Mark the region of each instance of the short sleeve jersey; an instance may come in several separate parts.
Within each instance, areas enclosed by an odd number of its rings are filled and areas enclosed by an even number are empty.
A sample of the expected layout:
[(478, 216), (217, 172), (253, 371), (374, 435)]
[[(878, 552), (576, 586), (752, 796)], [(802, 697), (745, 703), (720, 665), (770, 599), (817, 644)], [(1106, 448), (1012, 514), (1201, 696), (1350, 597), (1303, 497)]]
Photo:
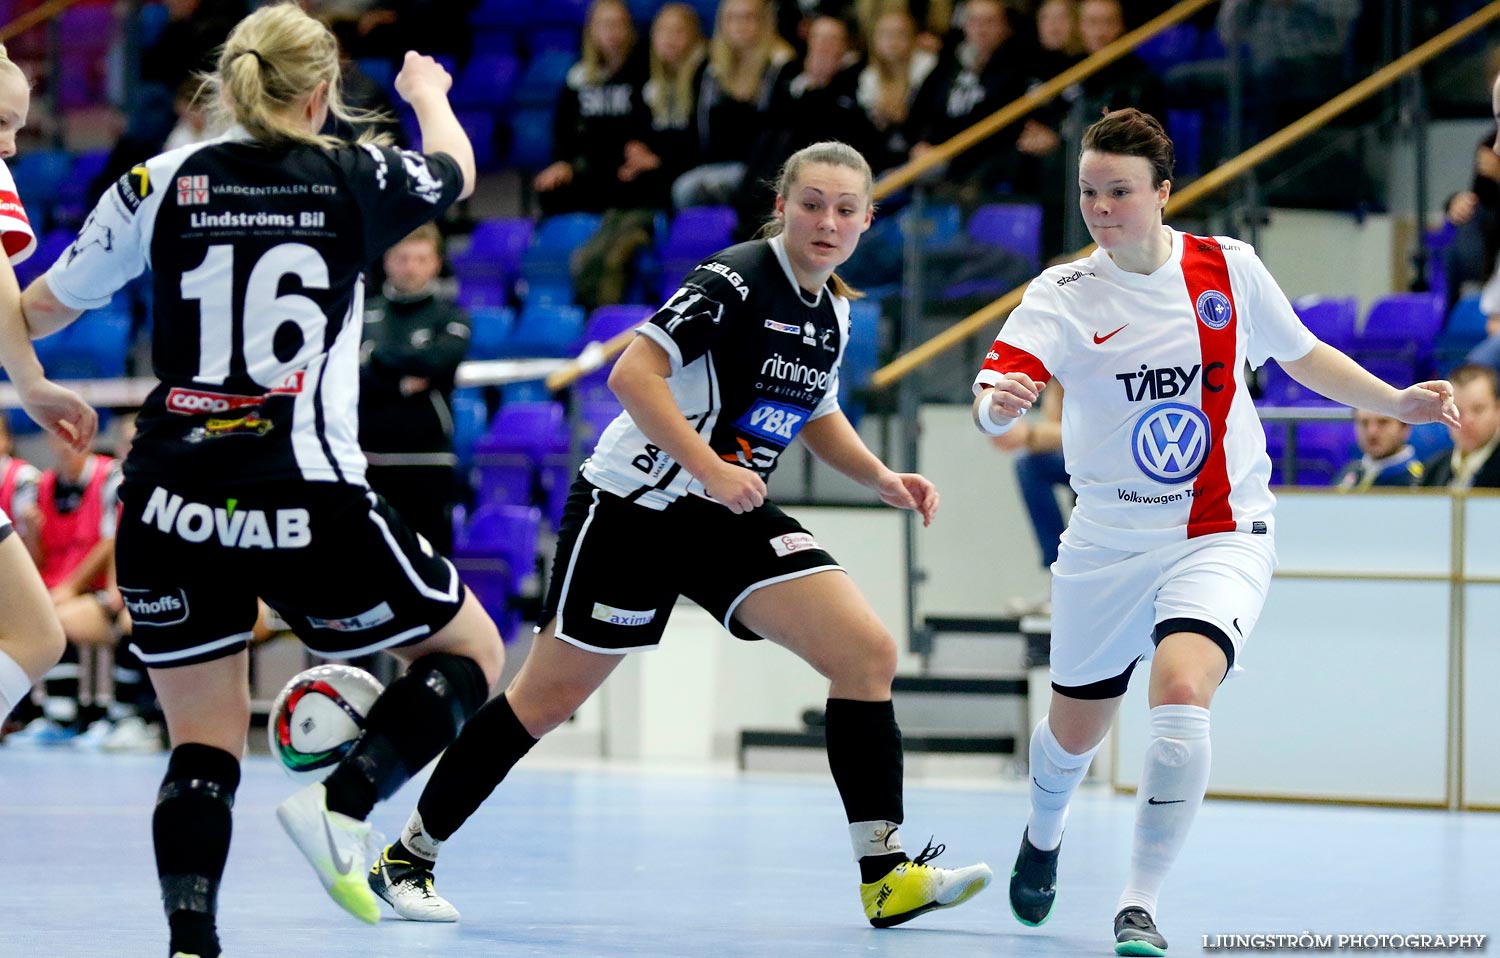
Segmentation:
[[(721, 458), (768, 477), (784, 451), (808, 421), (838, 410), (838, 370), (849, 331), (849, 302), (825, 287), (812, 294), (799, 288), (779, 237), (737, 245), (714, 255), (687, 276), (681, 287), (638, 332), (666, 351), (672, 367), (667, 382), (683, 415)], [(686, 493), (707, 497), (702, 485), (641, 432), (627, 412), (617, 417), (603, 433), (583, 472), (593, 484), (652, 509), (662, 509)]]
[(1070, 264), (1047, 269), (1029, 285), (1020, 305), (1001, 330), (973, 385), (976, 394), (1008, 372), (1023, 372), (1041, 384), (1055, 378), (1065, 389), (1062, 426), (1064, 458), (1078, 499), (1069, 527), (1087, 540), (1108, 548), (1138, 551), (1217, 532), (1272, 533), (1273, 500), (1264, 434), (1243, 377), (1246, 365), (1259, 368), (1269, 357), (1288, 362), (1305, 356), (1317, 344), (1250, 246), (1229, 238), (1201, 238), (1170, 229), (1173, 253), (1149, 276), (1124, 271), (1102, 250)]
[(154, 297), (153, 368), (161, 382), (144, 403), (126, 470), (128, 479), (169, 479), (208, 487), (278, 480), (364, 482), (365, 462), (358, 443), (357, 401), (365, 267), (393, 242), (450, 206), (461, 189), (462, 175), (452, 158), (370, 146), (265, 148), (237, 129), (218, 139), (164, 153), (132, 169), (101, 197), (76, 239), (45, 275), (50, 289), (62, 303), (81, 310), (106, 305), (117, 290), (149, 267)]
[(4, 161), (0, 159), (0, 244), (11, 264), (15, 265), (27, 259), (35, 250), (36, 238), (13, 178)]

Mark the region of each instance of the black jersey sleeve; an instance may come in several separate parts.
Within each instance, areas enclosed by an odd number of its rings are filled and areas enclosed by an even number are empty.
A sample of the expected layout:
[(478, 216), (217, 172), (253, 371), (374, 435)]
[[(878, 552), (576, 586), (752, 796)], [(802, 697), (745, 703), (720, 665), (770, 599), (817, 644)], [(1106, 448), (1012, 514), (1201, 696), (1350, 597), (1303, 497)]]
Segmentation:
[(462, 188), (462, 174), (455, 160), (443, 153), (425, 154), (418, 152), (364, 144), (342, 151), (342, 161), (364, 218), (365, 257), (372, 260), (421, 224), (436, 218), (455, 202)]
[(724, 333), (730, 322), (746, 310), (751, 288), (741, 273), (715, 257), (711, 258), (688, 275), (678, 289), (640, 331), (668, 352), (674, 372), (702, 357)]

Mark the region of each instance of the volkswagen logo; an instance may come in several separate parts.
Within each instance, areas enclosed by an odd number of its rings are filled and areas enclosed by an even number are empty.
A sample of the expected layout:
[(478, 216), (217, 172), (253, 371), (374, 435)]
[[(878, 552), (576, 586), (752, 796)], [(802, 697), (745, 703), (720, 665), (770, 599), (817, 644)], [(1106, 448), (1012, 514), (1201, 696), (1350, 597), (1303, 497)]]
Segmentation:
[(1138, 420), (1133, 430), (1132, 447), (1135, 462), (1145, 475), (1158, 482), (1166, 484), (1180, 484), (1194, 479), (1203, 467), (1212, 439), (1208, 419), (1200, 409), (1186, 404), (1170, 402), (1154, 406)]

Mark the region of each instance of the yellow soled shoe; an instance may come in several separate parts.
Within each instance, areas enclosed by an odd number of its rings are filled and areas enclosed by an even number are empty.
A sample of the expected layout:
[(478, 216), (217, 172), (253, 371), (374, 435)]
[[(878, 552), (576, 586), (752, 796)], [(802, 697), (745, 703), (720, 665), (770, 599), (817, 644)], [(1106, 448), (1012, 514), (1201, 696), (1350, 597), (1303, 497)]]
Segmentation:
[(282, 826), (312, 867), (331, 898), (344, 909), (361, 920), (373, 924), (380, 921), (379, 903), (366, 878), (372, 842), (384, 843), (374, 835), (368, 823), (328, 810), (326, 803), (326, 787), (317, 782), (297, 792), (278, 807), (276, 813)]
[(944, 845), (929, 845), (913, 860), (899, 864), (879, 880), (861, 885), (861, 898), (867, 918), (874, 927), (883, 928), (901, 924), (929, 911), (957, 906), (982, 891), (992, 881), (993, 871), (983, 863), (956, 869), (939, 868), (926, 864), (944, 851)]

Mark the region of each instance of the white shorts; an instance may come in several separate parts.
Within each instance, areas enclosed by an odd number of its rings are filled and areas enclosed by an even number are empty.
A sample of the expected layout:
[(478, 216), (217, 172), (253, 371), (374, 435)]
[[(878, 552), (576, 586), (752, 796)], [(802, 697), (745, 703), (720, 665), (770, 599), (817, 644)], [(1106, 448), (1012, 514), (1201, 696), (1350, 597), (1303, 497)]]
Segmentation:
[(1274, 543), (1266, 536), (1232, 532), (1214, 534), (1141, 553), (1109, 549), (1084, 540), (1069, 530), (1062, 538), (1058, 558), (1052, 567), (1052, 623), (1050, 673), (1054, 688), (1081, 698), (1107, 698), (1124, 693), (1134, 664), (1152, 659), (1156, 642), (1176, 631), (1206, 631), (1228, 653), (1232, 671), (1239, 669), (1238, 656), (1261, 613), (1276, 562)]

